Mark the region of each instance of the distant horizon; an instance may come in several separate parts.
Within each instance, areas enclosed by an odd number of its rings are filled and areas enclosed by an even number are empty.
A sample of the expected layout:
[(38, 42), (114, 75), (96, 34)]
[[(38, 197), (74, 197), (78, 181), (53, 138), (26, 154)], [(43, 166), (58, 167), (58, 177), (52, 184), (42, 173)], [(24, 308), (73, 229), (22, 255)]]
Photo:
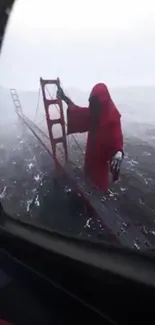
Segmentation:
[[(128, 89), (145, 88), (155, 88), (155, 85), (128, 85), (120, 86), (122, 85), (116, 86), (110, 86), (107, 84), (105, 85), (107, 85), (109, 89), (114, 90)], [(29, 92), (33, 93), (34, 92), (38, 92), (39, 88), (38, 86), (36, 89), (25, 89), (17, 87), (16, 87), (13, 85), (9, 87), (0, 84), (0, 88), (5, 90), (16, 89), (17, 91), (24, 92)], [(75, 90), (80, 92), (84, 92), (85, 93), (90, 91), (92, 89), (84, 89), (74, 86), (67, 86), (63, 85), (63, 88), (67, 90)]]

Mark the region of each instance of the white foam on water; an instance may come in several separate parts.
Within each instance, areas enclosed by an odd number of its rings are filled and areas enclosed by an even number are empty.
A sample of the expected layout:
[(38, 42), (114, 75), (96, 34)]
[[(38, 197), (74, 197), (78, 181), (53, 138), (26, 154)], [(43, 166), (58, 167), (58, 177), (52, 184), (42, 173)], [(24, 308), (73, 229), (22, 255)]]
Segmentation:
[(143, 156), (151, 156), (152, 154), (146, 151), (144, 153), (143, 151)]
[(30, 205), (32, 204), (33, 200), (31, 199), (32, 200), (27, 200), (27, 206), (26, 209), (28, 213), (30, 210)]
[(35, 176), (34, 175), (34, 180), (38, 182), (41, 181), (41, 178), (39, 174)]
[(90, 228), (91, 227), (90, 223), (91, 219), (90, 217), (86, 222), (85, 226), (83, 227), (86, 228), (86, 227)]
[(6, 195), (6, 190), (7, 188), (6, 185), (0, 195), (0, 199), (4, 198)]
[(34, 167), (33, 163), (29, 163), (28, 165), (28, 169), (32, 169), (33, 165)]
[(39, 195), (37, 195), (35, 200), (34, 203), (35, 205), (39, 207), (40, 206)]

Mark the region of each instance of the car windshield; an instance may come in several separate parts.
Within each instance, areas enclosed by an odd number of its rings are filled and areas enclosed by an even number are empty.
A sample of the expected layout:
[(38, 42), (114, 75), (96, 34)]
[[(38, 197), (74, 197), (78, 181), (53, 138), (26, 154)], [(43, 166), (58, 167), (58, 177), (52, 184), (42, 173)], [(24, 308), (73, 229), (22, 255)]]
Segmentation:
[(154, 165), (155, 155), (155, 109), (155, 93), (154, 36), (155, 26), (151, 2), (129, 1), (95, 1), (91, 3), (67, 0), (58, 2), (49, 0), (29, 2), (25, 0), (15, 1), (12, 10), (8, 12), (9, 18), (2, 46), (0, 61), (0, 196), (2, 204), (7, 213), (13, 218), (68, 235), (95, 241), (111, 243), (137, 249), (153, 248), (155, 244), (155, 169)]

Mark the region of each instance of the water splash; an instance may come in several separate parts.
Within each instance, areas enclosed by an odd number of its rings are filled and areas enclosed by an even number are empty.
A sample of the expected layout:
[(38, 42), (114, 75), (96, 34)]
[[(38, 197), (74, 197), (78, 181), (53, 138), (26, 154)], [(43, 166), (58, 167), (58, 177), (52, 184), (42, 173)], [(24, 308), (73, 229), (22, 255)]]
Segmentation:
[(126, 188), (120, 187), (122, 188), (119, 189), (123, 192), (124, 192), (128, 189)]
[(140, 250), (140, 247), (137, 242), (136, 243), (135, 241), (133, 246), (137, 249)]
[(149, 232), (150, 234), (155, 236), (155, 230), (149, 230)]
[(91, 218), (89, 218), (86, 222), (85, 226), (84, 227), (84, 228), (88, 227), (89, 229), (91, 227), (90, 222), (91, 222)]
[(35, 176), (34, 175), (34, 180), (38, 182), (42, 180), (42, 179), (39, 174)]
[(6, 190), (7, 188), (6, 185), (0, 195), (0, 199), (4, 198), (6, 195)]
[(127, 163), (132, 166), (138, 165), (138, 162), (132, 159), (127, 162)]
[(35, 200), (34, 203), (35, 205), (39, 207), (40, 206), (39, 195), (37, 195)]
[(28, 165), (28, 169), (32, 169), (33, 165), (34, 167), (33, 163), (29, 163)]
[(30, 211), (30, 207), (33, 201), (32, 198), (31, 200), (27, 200), (26, 204), (27, 202), (27, 206), (26, 209), (28, 213)]
[(72, 189), (67, 186), (65, 186), (64, 191), (64, 192), (68, 194), (72, 192)]
[(143, 151), (143, 156), (149, 156), (153, 155), (149, 152), (145, 151), (144, 153)]

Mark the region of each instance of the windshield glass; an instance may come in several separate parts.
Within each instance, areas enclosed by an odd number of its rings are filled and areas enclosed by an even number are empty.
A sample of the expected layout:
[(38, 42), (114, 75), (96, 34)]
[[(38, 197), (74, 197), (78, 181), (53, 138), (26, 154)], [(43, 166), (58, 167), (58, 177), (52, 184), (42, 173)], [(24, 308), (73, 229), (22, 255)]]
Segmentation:
[(0, 63), (0, 136), (0, 197), (5, 210), (14, 218), (31, 223), (68, 235), (127, 246), (131, 248), (144, 249), (155, 246), (155, 169), (154, 165), (155, 153), (155, 134), (154, 130), (155, 120), (155, 73), (154, 58), (155, 54), (154, 39), (155, 27), (153, 13), (153, 2), (127, 1), (97, 1), (90, 3), (79, 1), (32, 1), (20, 0), (15, 2), (11, 12), (2, 47)]

